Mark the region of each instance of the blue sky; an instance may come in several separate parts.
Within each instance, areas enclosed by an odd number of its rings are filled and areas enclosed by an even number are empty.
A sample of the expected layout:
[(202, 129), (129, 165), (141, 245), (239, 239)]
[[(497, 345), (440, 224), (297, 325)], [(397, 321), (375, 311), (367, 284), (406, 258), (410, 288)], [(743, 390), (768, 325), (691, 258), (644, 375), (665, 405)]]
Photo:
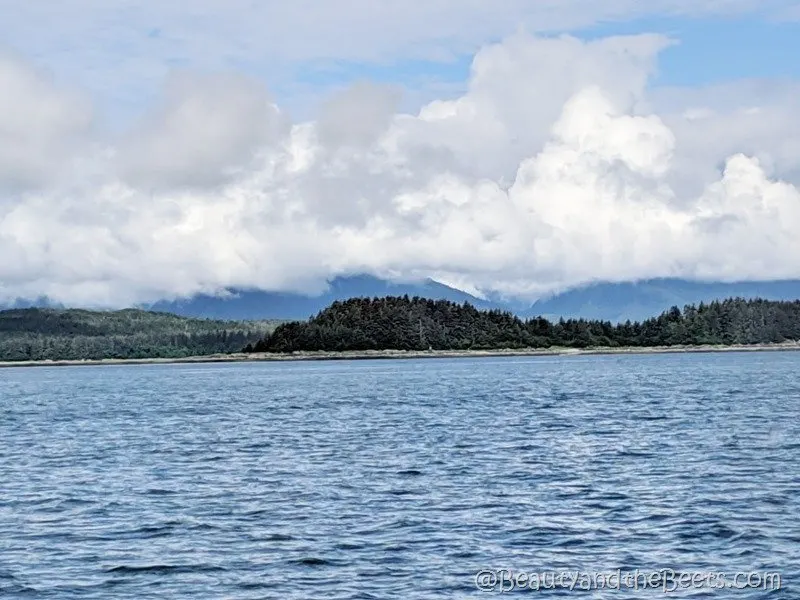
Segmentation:
[[(397, 85), (409, 90), (406, 108), (412, 109), (432, 96), (454, 95), (463, 90), (475, 49), (499, 40), (519, 29), (544, 35), (572, 34), (585, 39), (652, 32), (665, 34), (679, 42), (661, 53), (655, 86), (699, 86), (746, 78), (800, 78), (800, 63), (792, 58), (800, 54), (800, 33), (797, 2), (778, 0), (721, 0), (702, 9), (682, 0), (665, 0), (650, 7), (640, 2), (611, 0), (605, 10), (579, 0), (561, 3), (556, 10), (535, 1), (506, 0), (497, 4), (497, 23), (490, 19), (492, 2), (479, 2), (459, 10), (458, 2), (440, 1), (441, 8), (404, 11), (411, 16), (402, 22), (389, 10), (373, 9), (374, 28), (357, 16), (367, 6), (360, 0), (343, 0), (325, 3), (305, 2), (310, 7), (293, 13), (274, 9), (272, 0), (261, 2), (201, 0), (193, 11), (181, 9), (179, 3), (129, 0), (119, 5), (91, 0), (67, 0), (49, 12), (45, 0), (37, 0), (21, 5), (13, 0), (0, 0), (5, 18), (0, 25), (0, 37), (10, 49), (52, 71), (57, 78), (91, 91), (101, 110), (117, 120), (136, 114), (155, 99), (163, 79), (174, 69), (229, 70), (250, 74), (263, 80), (286, 109), (305, 119), (328, 91), (359, 79)], [(418, 31), (413, 12), (426, 26)], [(452, 25), (437, 28), (437, 18)], [(381, 43), (381, 28), (388, 41)], [(395, 4), (376, 2), (372, 6)]]
[[(602, 24), (564, 33), (588, 40), (620, 35), (634, 35), (647, 32), (664, 34), (676, 42), (659, 53), (658, 68), (651, 82), (652, 87), (703, 87), (749, 79), (800, 79), (800, 26), (798, 22), (749, 15), (744, 16), (705, 18), (668, 16)], [(300, 115), (308, 114), (325, 96), (318, 91), (342, 87), (354, 81), (366, 80), (406, 88), (405, 109), (413, 110), (430, 95), (425, 93), (413, 94), (414, 90), (434, 89), (437, 97), (448, 96), (454, 97), (463, 92), (468, 78), (473, 55), (466, 53), (446, 61), (398, 60), (385, 63), (334, 61), (320, 61), (300, 66), (294, 71), (292, 80), (285, 86), (276, 86), (275, 91), (288, 102), (297, 101)], [(548, 32), (541, 35), (554, 36), (560, 33)]]
[(800, 56), (800, 26), (795, 22), (780, 22), (748, 17), (692, 19), (665, 18), (638, 20), (629, 23), (608, 25), (594, 28), (580, 35), (587, 37), (602, 37), (608, 35), (630, 34), (644, 31), (662, 33), (677, 40), (677, 44), (663, 51), (659, 60), (659, 72), (654, 84), (672, 86), (699, 86), (746, 78), (800, 78), (800, 64), (795, 57)]
[[(586, 40), (618, 35), (632, 35), (646, 32), (661, 33), (675, 40), (675, 44), (662, 51), (659, 58), (658, 72), (652, 84), (664, 86), (701, 86), (748, 78), (800, 78), (800, 24), (748, 17), (726, 18), (689, 18), (661, 17), (606, 24), (568, 33)], [(338, 63), (327, 71), (323, 65), (317, 70), (300, 70), (298, 80), (304, 83), (327, 86), (340, 84), (344, 81), (366, 79), (384, 83), (397, 84), (436, 80), (456, 85), (467, 80), (472, 57), (470, 53), (446, 62), (402, 61), (388, 65), (367, 63), (357, 64)]]

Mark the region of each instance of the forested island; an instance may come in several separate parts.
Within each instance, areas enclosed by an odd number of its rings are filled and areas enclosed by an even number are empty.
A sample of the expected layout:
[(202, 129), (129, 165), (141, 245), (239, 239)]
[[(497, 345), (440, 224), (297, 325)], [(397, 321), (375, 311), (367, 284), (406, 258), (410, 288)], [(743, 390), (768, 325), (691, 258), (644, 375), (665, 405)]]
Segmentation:
[(356, 298), (336, 302), (306, 321), (224, 321), (182, 317), (167, 313), (131, 309), (116, 311), (95, 311), (72, 309), (17, 309), (0, 311), (0, 361), (6, 364), (43, 364), (48, 361), (218, 360), (316, 358), (357, 357), (363, 357), (400, 355), (505, 352), (536, 353), (570, 351), (619, 351), (667, 348), (732, 348), (800, 342), (800, 302), (731, 299), (671, 309), (658, 316), (639, 322), (614, 323), (598, 320), (570, 319), (553, 322), (540, 317), (524, 320), (507, 311), (476, 309), (472, 304), (404, 296), (378, 298)]
[(280, 321), (219, 321), (181, 317), (171, 314), (132, 309), (116, 311), (96, 311), (73, 309), (31, 309), (0, 310), (0, 361), (88, 360), (119, 359), (172, 358), (239, 352), (245, 345), (256, 342), (271, 332)]
[(606, 321), (573, 319), (551, 322), (543, 318), (521, 319), (511, 313), (498, 310), (481, 311), (467, 303), (404, 297), (358, 298), (335, 302), (308, 321), (284, 323), (263, 339), (246, 347), (245, 352), (272, 353), (392, 350), (409, 351), (444, 350), (489, 350), (560, 347), (571, 348), (607, 347), (612, 348), (630, 347), (635, 348), (676, 346), (772, 344), (800, 340), (800, 301), (772, 301), (736, 298), (671, 309), (656, 317), (640, 322), (613, 323)]

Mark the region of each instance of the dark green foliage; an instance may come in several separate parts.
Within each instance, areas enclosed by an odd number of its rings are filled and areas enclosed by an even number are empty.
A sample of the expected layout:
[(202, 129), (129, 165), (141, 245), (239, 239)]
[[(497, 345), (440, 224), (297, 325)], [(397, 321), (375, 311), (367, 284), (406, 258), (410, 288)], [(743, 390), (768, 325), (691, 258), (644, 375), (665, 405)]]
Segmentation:
[(640, 322), (613, 325), (607, 321), (572, 319), (552, 323), (540, 317), (524, 321), (510, 313), (497, 310), (480, 311), (469, 304), (404, 296), (379, 298), (358, 298), (335, 302), (308, 321), (281, 324), (271, 334), (245, 350), (258, 352), (400, 350), (449, 350), (538, 348), (554, 346), (575, 347), (640, 347), (713, 344), (750, 344), (800, 340), (800, 302), (733, 299), (680, 308), (674, 307), (657, 317)]
[(233, 322), (186, 318), (166, 313), (158, 313), (132, 309), (117, 311), (62, 310), (51, 309), (18, 309), (0, 311), (0, 360), (7, 361), (40, 360), (72, 360), (118, 358), (174, 358), (199, 355), (238, 352), (246, 345), (255, 343), (273, 330), (277, 322), (271, 321)]

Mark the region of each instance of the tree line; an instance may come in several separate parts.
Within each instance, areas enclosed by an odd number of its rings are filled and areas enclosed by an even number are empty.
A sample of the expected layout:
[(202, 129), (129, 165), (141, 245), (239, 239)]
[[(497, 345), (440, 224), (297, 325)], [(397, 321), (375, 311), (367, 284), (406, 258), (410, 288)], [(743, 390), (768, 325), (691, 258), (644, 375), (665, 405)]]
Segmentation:
[(0, 361), (53, 360), (80, 360), (144, 358), (170, 358), (239, 352), (245, 345), (256, 342), (273, 330), (277, 321), (220, 321), (187, 318), (169, 314), (132, 309), (117, 311), (95, 311), (72, 309), (35, 309), (0, 310)]
[(612, 323), (608, 321), (577, 319), (561, 319), (555, 323), (541, 317), (523, 320), (509, 312), (498, 310), (480, 310), (467, 303), (404, 297), (356, 298), (335, 302), (307, 321), (280, 324), (269, 335), (245, 348), (244, 352), (347, 351), (382, 350), (478, 350), (565, 347), (643, 347), (689, 345), (718, 345), (774, 343), (800, 339), (800, 301), (773, 301), (737, 298), (672, 308), (655, 317), (639, 322)]

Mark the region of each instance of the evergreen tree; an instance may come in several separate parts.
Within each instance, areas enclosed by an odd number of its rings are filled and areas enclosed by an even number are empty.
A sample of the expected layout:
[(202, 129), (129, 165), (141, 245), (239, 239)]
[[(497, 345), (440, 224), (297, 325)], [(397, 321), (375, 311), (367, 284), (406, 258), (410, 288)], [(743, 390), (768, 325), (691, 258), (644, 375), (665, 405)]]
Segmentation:
[(641, 322), (612, 323), (582, 319), (560, 319), (556, 324), (538, 316), (525, 322), (510, 313), (499, 310), (480, 311), (468, 303), (405, 297), (357, 298), (334, 303), (307, 322), (295, 322), (279, 325), (272, 334), (259, 341), (252, 349), (259, 352), (366, 350), (450, 350), (536, 348), (559, 346), (584, 348), (629, 346), (638, 347), (715, 344), (745, 344), (800, 340), (800, 302), (776, 302), (738, 298), (681, 308), (674, 306), (660, 315)]

